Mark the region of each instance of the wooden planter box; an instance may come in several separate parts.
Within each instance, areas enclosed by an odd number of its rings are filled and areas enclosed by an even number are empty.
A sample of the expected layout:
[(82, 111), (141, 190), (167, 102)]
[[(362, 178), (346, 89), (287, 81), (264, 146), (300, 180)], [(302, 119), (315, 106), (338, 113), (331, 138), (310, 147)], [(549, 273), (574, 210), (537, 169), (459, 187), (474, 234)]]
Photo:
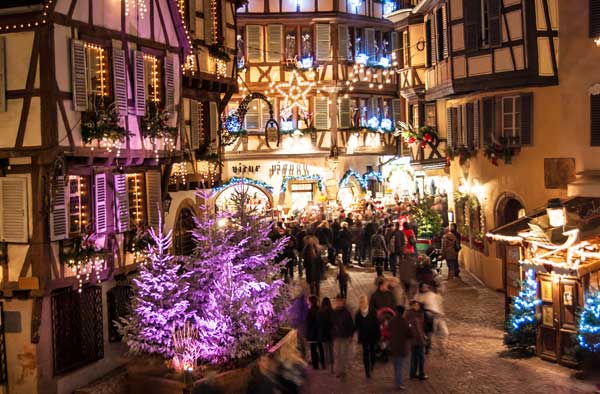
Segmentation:
[[(148, 366), (133, 362), (127, 367), (127, 394), (191, 394), (193, 386), (203, 382), (200, 381), (185, 383), (182, 376), (175, 376), (174, 371), (168, 371), (165, 367), (161, 368), (154, 366)], [(212, 382), (220, 387), (226, 394), (245, 394), (250, 380), (252, 369), (256, 363), (253, 362), (242, 368), (222, 372), (218, 374), (213, 378)], [(289, 330), (286, 335), (269, 350), (269, 355), (272, 357), (278, 356), (284, 359), (295, 353), (297, 346), (297, 334), (296, 330)]]

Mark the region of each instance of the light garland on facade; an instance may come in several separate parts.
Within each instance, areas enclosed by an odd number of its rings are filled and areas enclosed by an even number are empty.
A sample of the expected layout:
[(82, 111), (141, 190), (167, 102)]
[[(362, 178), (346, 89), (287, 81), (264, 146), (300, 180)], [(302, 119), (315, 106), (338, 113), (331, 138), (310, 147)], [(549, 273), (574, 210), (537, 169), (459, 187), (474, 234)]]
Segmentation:
[(324, 184), (321, 176), (317, 174), (310, 175), (288, 176), (284, 176), (282, 182), (280, 192), (285, 193), (287, 189), (288, 183), (291, 181), (316, 181), (318, 187), (320, 191), (324, 191)]
[(215, 176), (217, 171), (218, 164), (210, 161), (204, 160), (197, 160), (196, 163), (196, 171), (200, 178), (202, 186), (205, 188), (212, 186), (215, 182), (216, 178)]
[(145, 2), (145, 0), (125, 0), (125, 15), (129, 17), (130, 11), (137, 8), (140, 19), (144, 19), (147, 12), (147, 6)]
[(160, 102), (160, 88), (159, 73), (158, 68), (159, 64), (158, 60), (155, 56), (149, 55), (144, 55), (144, 59), (149, 61), (151, 64), (151, 83), (152, 89), (151, 96), (151, 100), (156, 103)]
[(186, 185), (187, 181), (186, 177), (187, 177), (188, 172), (187, 167), (187, 163), (185, 162), (181, 162), (177, 163), (174, 163), (173, 166), (172, 173), (172, 177), (176, 180), (177, 178), (181, 178), (182, 185)]
[(348, 169), (345, 173), (340, 181), (339, 186), (340, 188), (344, 188), (347, 187), (351, 178), (355, 178), (358, 182), (360, 186), (363, 190), (367, 190), (368, 186), (368, 182), (364, 179), (362, 175), (356, 171), (351, 169)]
[[(292, 110), (295, 108), (308, 113), (308, 95), (313, 88), (317, 87), (318, 82), (314, 81), (304, 81), (300, 79), (298, 71), (294, 70), (292, 73), (288, 82), (278, 82), (280, 83), (271, 82), (269, 92), (270, 94), (277, 93), (283, 97), (283, 103), (281, 109), (282, 114), (287, 113), (291, 114)], [(321, 92), (318, 89), (317, 94)]]
[(84, 282), (88, 282), (90, 279), (92, 274), (96, 274), (95, 275), (96, 284), (101, 282), (101, 272), (105, 264), (104, 258), (100, 255), (97, 255), (77, 261), (70, 259), (67, 264), (70, 266), (72, 271), (75, 275), (78, 282), (78, 292), (81, 293), (82, 291)]
[(227, 76), (227, 64), (224, 60), (216, 58), (211, 58), (215, 65), (215, 69), (217, 77), (217, 79), (223, 78)]
[(272, 193), (274, 188), (270, 185), (262, 181), (244, 177), (243, 178), (237, 177), (232, 177), (229, 181), (225, 183), (218, 187), (212, 188), (212, 193), (213, 195), (231, 186), (239, 184), (245, 184), (265, 189)]
[(210, 0), (210, 8), (212, 20), (211, 21), (211, 26), (212, 42), (218, 42), (219, 40), (219, 21), (217, 17), (218, 13), (218, 8), (217, 0)]
[[(129, 197), (130, 215), (136, 225), (141, 224), (143, 217), (142, 215), (143, 209), (141, 182), (141, 174), (135, 173), (133, 174), (127, 174)], [(133, 211), (133, 215), (131, 215), (131, 211)]]
[(98, 75), (98, 79), (100, 82), (100, 94), (103, 96), (108, 96), (108, 79), (106, 73), (107, 71), (105, 51), (103, 47), (93, 44), (85, 42), (84, 47), (91, 50), (95, 52), (99, 68), (96, 72)]

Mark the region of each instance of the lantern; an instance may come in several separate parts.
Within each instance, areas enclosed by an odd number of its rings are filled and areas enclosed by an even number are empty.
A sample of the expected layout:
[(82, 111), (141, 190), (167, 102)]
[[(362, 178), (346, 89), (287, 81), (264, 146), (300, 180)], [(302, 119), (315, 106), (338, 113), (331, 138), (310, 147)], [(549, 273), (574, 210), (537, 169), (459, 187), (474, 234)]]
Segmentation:
[(561, 227), (566, 225), (566, 214), (564, 206), (559, 198), (549, 199), (546, 210), (549, 220), (550, 226), (555, 227)]

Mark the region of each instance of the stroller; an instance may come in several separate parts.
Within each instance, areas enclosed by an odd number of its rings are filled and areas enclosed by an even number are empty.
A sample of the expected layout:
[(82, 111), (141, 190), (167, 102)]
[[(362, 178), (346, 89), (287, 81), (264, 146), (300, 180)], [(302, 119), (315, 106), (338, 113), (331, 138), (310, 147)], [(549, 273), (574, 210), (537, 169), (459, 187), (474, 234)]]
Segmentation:
[(376, 358), (384, 362), (387, 362), (389, 358), (390, 334), (389, 329), (389, 322), (396, 314), (393, 308), (386, 307), (380, 308), (377, 312), (377, 318), (379, 322), (380, 326), (380, 338), (376, 348)]
[(444, 260), (440, 249), (434, 248), (433, 246), (429, 248), (428, 248), (425, 254), (428, 256), (431, 262), (431, 267), (436, 270), (439, 274), (441, 274), (442, 268), (442, 264)]

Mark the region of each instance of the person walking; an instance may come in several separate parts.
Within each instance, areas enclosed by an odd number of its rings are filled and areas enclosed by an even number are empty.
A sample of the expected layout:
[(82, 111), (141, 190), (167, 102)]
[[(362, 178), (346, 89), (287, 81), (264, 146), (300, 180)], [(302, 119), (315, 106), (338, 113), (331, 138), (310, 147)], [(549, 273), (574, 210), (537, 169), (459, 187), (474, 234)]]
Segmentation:
[(308, 313), (306, 321), (306, 340), (310, 347), (311, 359), (312, 366), (315, 370), (319, 369), (320, 364), (325, 369), (324, 349), (320, 339), (320, 331), (318, 315), (319, 311), (318, 300), (317, 296), (312, 295), (309, 298), (310, 307)]
[(333, 242), (333, 234), (328, 221), (324, 219), (319, 225), (315, 231), (315, 235), (318, 239), (319, 243), (322, 247), (327, 248), (328, 255), (328, 259), (329, 263), (333, 263), (335, 259), (334, 253)]
[(362, 346), (363, 361), (366, 377), (370, 378), (373, 371), (376, 358), (375, 348), (381, 334), (377, 317), (376, 312), (369, 308), (369, 303), (366, 295), (362, 295), (359, 299), (359, 309), (355, 316), (355, 326), (358, 333), (358, 341)]
[(363, 261), (366, 261), (366, 259), (371, 257), (371, 248), (370, 244), (372, 236), (376, 234), (378, 225), (375, 219), (372, 220), (365, 224), (363, 230), (363, 246), (362, 250), (363, 254)]
[(381, 277), (383, 274), (384, 264), (388, 254), (386, 243), (383, 233), (383, 228), (379, 228), (375, 234), (371, 238), (370, 244), (371, 250), (371, 259), (376, 268), (377, 276)]
[(441, 295), (433, 291), (429, 285), (423, 282), (420, 287), (420, 292), (415, 296), (415, 300), (421, 303), (424, 313), (424, 331), (427, 337), (426, 343), (425, 354), (429, 354), (432, 344), (432, 334), (437, 331), (440, 336), (445, 337), (447, 334), (447, 328), (445, 322), (445, 316), (443, 308), (443, 303)]
[(340, 295), (345, 299), (347, 298), (347, 293), (348, 283), (351, 281), (349, 273), (346, 271), (346, 267), (342, 264), (343, 265), (340, 265), (338, 274), (336, 278), (338, 282), (340, 291)]
[(404, 233), (405, 241), (403, 252), (403, 258), (400, 265), (400, 278), (404, 286), (406, 295), (410, 297), (413, 293), (412, 289), (416, 278), (416, 237), (408, 222), (404, 222), (402, 232)]
[(354, 322), (351, 314), (347, 307), (346, 307), (344, 298), (338, 295), (335, 301), (335, 308), (332, 313), (332, 332), (334, 343), (334, 351), (335, 363), (337, 370), (337, 377), (344, 378), (347, 373), (349, 357), (350, 357), (351, 343), (354, 330)]
[(394, 277), (397, 275), (397, 271), (398, 265), (402, 260), (405, 244), (405, 237), (403, 232), (400, 228), (400, 223), (396, 222), (393, 229), (388, 245), (389, 250), (390, 254), (390, 268), (391, 272)]
[(313, 237), (307, 237), (308, 239), (305, 238), (305, 246), (303, 256), (307, 281), (309, 285), (311, 295), (315, 295), (318, 297), (320, 293), (320, 284), (323, 267), (323, 263), (319, 252), (319, 248), (316, 241)]
[(345, 266), (350, 264), (351, 257), (352, 239), (352, 235), (350, 231), (348, 222), (343, 221), (341, 224), (340, 230), (338, 234), (338, 243), (342, 253), (342, 261)]
[(372, 310), (376, 313), (382, 308), (391, 308), (393, 309), (396, 304), (396, 300), (394, 295), (390, 289), (389, 290), (389, 285), (387, 280), (383, 278), (378, 278), (376, 291), (372, 294), (370, 300), (369, 305)]
[(428, 378), (424, 371), (425, 361), (425, 354), (426, 336), (424, 330), (424, 313), (420, 303), (413, 299), (410, 303), (410, 309), (406, 314), (406, 318), (411, 328), (413, 339), (411, 351), (410, 376), (412, 380), (418, 378), (421, 380), (425, 380)]
[(412, 334), (409, 324), (404, 316), (405, 309), (403, 305), (397, 305), (395, 308), (395, 316), (390, 321), (388, 325), (390, 338), (389, 336), (389, 353), (393, 363), (394, 369), (394, 378), (395, 388), (398, 390), (404, 390), (405, 388), (403, 381), (403, 369), (405, 361), (409, 354)]
[(358, 262), (359, 266), (362, 266), (363, 257), (362, 256), (362, 249), (364, 248), (362, 240), (363, 235), (362, 234), (363, 230), (362, 225), (360, 220), (355, 220), (353, 224), (350, 225), (350, 229), (352, 237), (352, 242), (354, 246), (355, 250), (354, 259)]
[(332, 322), (332, 313), (333, 311), (331, 302), (328, 297), (324, 297), (321, 303), (318, 315), (319, 335), (319, 340), (321, 341), (324, 353), (325, 365), (325, 369), (329, 368), (332, 374), (334, 371), (334, 364), (333, 341), (332, 331), (333, 327)]
[(457, 238), (461, 235), (456, 231), (456, 224), (452, 223), (444, 235), (442, 239), (442, 255), (446, 261), (448, 268), (448, 279), (460, 276), (458, 257), (460, 249), (461, 249), (460, 238)]

